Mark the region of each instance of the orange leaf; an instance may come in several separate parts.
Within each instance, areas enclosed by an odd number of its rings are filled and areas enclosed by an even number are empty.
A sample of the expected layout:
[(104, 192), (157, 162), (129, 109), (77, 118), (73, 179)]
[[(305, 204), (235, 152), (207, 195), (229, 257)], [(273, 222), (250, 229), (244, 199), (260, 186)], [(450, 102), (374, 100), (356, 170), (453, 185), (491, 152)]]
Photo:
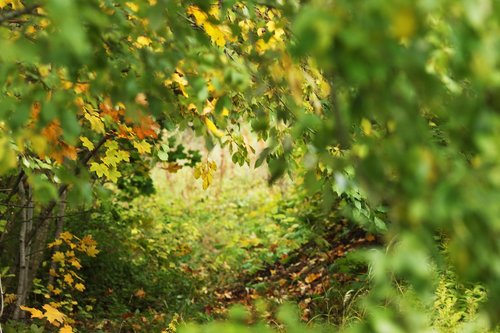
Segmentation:
[(137, 290), (134, 295), (139, 298), (144, 298), (146, 294), (146, 293), (142, 288), (138, 290)]
[(309, 284), (309, 283), (313, 282), (322, 276), (321, 273), (313, 273), (309, 274), (305, 279), (305, 282)]

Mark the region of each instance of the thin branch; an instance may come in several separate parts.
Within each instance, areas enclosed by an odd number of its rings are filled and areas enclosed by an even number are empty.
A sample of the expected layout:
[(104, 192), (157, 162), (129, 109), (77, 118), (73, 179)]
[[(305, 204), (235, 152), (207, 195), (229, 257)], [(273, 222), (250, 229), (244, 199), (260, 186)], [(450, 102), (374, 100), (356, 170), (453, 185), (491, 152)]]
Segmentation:
[[(2, 276), (0, 273), (0, 320), (3, 315), (4, 309), (4, 294), (2, 282)], [(2, 327), (0, 321), (0, 333), (3, 333)]]
[(0, 24), (4, 23), (3, 22), (12, 20), (25, 15), (37, 15), (36, 10), (42, 6), (39, 4), (33, 4), (28, 6), (27, 6), (22, 9), (6, 12), (1, 16), (0, 17)]
[[(28, 238), (28, 242), (31, 242), (37, 231), (41, 227), (46, 223), (58, 201), (52, 200), (48, 205), (44, 211), (42, 211), (38, 219), (37, 223), (35, 227), (30, 234)], [(98, 151), (111, 136), (110, 134), (106, 135), (96, 144), (94, 149), (90, 151), (83, 157), (81, 161), (80, 161), (82, 165), (86, 165), (89, 161)], [(60, 186), (58, 193), (60, 197), (65, 193), (68, 188), (69, 184), (64, 184)], [(78, 167), (75, 173), (77, 176), (80, 172), (80, 169)]]
[[(20, 170), (20, 171), (14, 182), (14, 183), (10, 189), (10, 192), (8, 196), (4, 201), (4, 202), (0, 204), (4, 205), (8, 203), (9, 203), (13, 196), (17, 193), (19, 184), (23, 179), (25, 175), (25, 174), (24, 170)], [(2, 214), (1, 216), (3, 219), (4, 214)]]

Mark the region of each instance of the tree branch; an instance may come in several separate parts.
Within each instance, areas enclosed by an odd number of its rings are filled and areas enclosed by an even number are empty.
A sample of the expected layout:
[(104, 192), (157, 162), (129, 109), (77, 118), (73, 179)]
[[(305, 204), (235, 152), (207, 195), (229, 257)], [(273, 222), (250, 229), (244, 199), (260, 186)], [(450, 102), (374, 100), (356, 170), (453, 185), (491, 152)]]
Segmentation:
[[(36, 225), (33, 229), (29, 235), (28, 240), (30, 243), (36, 233), (38, 229), (46, 223), (49, 219), (51, 213), (55, 207), (57, 203), (54, 199), (48, 205), (41, 213), (39, 217)], [(110, 135), (105, 135), (95, 146), (93, 150), (88, 152), (80, 161), (82, 165), (86, 165), (89, 161), (98, 151), (107, 140), (109, 139)], [(60, 186), (58, 193), (60, 198), (65, 192), (68, 188), (68, 184), (64, 184)], [(81, 169), (77, 168), (75, 174), (78, 175)]]
[(37, 15), (36, 10), (37, 9), (41, 7), (41, 5), (39, 4), (33, 4), (28, 6), (27, 6), (22, 9), (5, 12), (1, 17), (0, 15), (0, 24), (4, 23), (3, 22), (12, 20), (25, 15)]

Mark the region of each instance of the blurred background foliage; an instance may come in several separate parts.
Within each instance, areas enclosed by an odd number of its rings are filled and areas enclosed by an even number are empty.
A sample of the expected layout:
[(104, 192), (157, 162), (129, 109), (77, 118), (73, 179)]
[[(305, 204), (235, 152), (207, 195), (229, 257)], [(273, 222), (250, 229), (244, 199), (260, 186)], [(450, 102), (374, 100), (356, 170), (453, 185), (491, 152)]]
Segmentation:
[[(268, 311), (252, 305), (249, 316), (236, 309), (230, 322), (184, 327), (185, 332), (240, 331), (321, 331), (324, 324), (350, 332), (492, 332), (500, 317), (500, 96), (497, 92), (500, 85), (500, 3), (494, 0), (380, 0), (247, 1), (57, 1), (36, 2), (0, 0), (0, 134), (1, 266), (6, 293), (7, 316), (19, 319), (19, 305), (41, 306), (51, 257), (45, 247), (59, 236), (61, 216), (52, 218), (57, 206), (66, 212), (64, 228), (80, 237), (92, 233), (102, 252), (95, 258), (82, 258), (81, 278), (87, 282), (87, 291), (70, 297), (81, 306), (60, 329), (175, 331), (183, 321), (202, 321), (225, 316), (226, 305), (264, 297), (270, 302)], [(38, 332), (43, 324), (23, 327), (12, 321), (6, 330)], [(280, 302), (296, 301), (300, 308), (276, 314)]]

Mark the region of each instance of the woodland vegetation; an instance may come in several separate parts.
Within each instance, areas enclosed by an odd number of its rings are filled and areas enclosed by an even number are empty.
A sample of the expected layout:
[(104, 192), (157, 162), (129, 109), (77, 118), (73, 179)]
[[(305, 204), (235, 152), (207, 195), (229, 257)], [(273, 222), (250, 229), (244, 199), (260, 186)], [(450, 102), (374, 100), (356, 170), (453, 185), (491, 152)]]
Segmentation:
[(493, 0), (271, 0), (267, 1), (205, 0), (0, 0), (0, 332), (159, 332), (163, 333), (284, 332), (499, 332), (500, 313), (500, 2)]

